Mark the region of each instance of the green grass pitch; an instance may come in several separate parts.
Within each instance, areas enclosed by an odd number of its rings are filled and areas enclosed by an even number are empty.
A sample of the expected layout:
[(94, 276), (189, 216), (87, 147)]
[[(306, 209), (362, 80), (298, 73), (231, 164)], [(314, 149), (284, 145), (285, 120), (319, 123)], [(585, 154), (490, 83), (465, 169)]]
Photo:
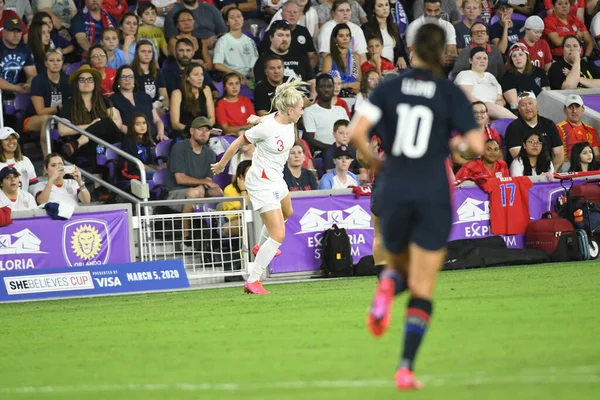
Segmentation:
[(0, 399), (401, 399), (509, 399), (600, 399), (600, 264), (596, 262), (577, 263), (450, 272), (440, 274), (432, 322), (416, 365), (417, 375), (426, 385), (422, 391), (405, 393), (395, 391), (392, 380), (402, 338), (405, 295), (397, 301), (390, 331), (381, 340), (372, 339), (365, 326), (365, 315), (374, 291), (374, 278), (319, 281), (265, 286), (273, 292), (270, 296), (243, 296), (241, 287), (222, 289), (0, 305)]

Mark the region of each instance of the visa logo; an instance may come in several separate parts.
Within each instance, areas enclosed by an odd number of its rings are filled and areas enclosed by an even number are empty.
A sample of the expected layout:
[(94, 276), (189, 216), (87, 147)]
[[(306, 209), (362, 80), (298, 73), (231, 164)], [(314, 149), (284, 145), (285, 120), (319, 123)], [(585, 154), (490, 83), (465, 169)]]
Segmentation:
[(100, 278), (94, 278), (99, 287), (111, 287), (122, 286), (122, 284), (119, 278), (117, 277), (104, 277)]

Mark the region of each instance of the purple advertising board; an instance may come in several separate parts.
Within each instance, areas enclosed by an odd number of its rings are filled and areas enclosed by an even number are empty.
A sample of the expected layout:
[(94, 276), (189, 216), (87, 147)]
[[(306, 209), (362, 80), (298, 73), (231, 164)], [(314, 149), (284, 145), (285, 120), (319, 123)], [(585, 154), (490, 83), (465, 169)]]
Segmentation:
[[(373, 230), (368, 197), (361, 197), (357, 200), (353, 195), (301, 197), (292, 198), (294, 214), (286, 223), (286, 237), (281, 247), (282, 254), (270, 263), (270, 274), (313, 271), (319, 270), (321, 262), (321, 241), (324, 231), (334, 224), (346, 228), (350, 237), (353, 259), (355, 263), (362, 257), (372, 254)], [(476, 186), (455, 189), (453, 194), (454, 198), (453, 225), (449, 240), (480, 238), (493, 235), (490, 228), (489, 195)], [(539, 219), (544, 212), (553, 210), (557, 199), (564, 191), (559, 182), (538, 182), (529, 191), (529, 201), (530, 217), (532, 221)], [(524, 248), (524, 235), (510, 235), (503, 237), (509, 248)]]
[(361, 257), (372, 254), (373, 228), (370, 210), (370, 197), (361, 196), (358, 200), (353, 194), (346, 195), (305, 197), (292, 198), (294, 212), (293, 216), (286, 221), (286, 237), (280, 248), (282, 252), (281, 256), (275, 258), (270, 265), (270, 273), (274, 274), (318, 270), (321, 264), (321, 243), (323, 232), (334, 224), (346, 229), (350, 238), (353, 259), (355, 264)]
[(15, 219), (12, 224), (0, 229), (0, 276), (7, 272), (19, 270), (65, 267), (78, 267), (131, 262), (128, 214), (125, 210), (112, 210), (108, 211), (75, 214), (68, 220), (53, 220), (49, 217), (38, 217)]
[[(489, 195), (476, 186), (456, 188), (453, 193), (454, 199), (453, 226), (450, 235), (449, 240), (480, 238), (493, 235), (490, 228)], [(538, 182), (529, 191), (529, 211), (531, 221), (539, 219), (543, 213), (549, 210), (553, 210), (557, 199), (564, 191), (559, 182)], [(511, 235), (505, 236), (501, 235), (509, 248), (524, 248), (524, 235)]]

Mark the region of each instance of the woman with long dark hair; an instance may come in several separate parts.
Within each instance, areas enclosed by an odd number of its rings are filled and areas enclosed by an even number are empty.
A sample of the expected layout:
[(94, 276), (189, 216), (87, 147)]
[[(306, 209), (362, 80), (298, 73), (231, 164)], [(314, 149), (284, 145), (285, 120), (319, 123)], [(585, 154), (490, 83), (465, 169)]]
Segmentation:
[(368, 22), (362, 25), (363, 30), (367, 41), (373, 37), (379, 38), (383, 44), (383, 49), (382, 56), (387, 59), (391, 60), (399, 69), (405, 69), (407, 65), (406, 59), (408, 58), (405, 51), (405, 47), (401, 38), (398, 27), (393, 20), (391, 12), (391, 6), (388, 0), (375, 0), (373, 11)]
[[(366, 322), (373, 336), (382, 336), (389, 326), (394, 298), (408, 289), (410, 293), (406, 314), (403, 352), (395, 376), (396, 387), (401, 390), (419, 389), (422, 385), (417, 381), (413, 371), (416, 355), (429, 324), (433, 309), (433, 294), (438, 272), (443, 266), (446, 255), (446, 246), (452, 225), (452, 209), (445, 161), (452, 150), (480, 155), (483, 150), (483, 137), (477, 128), (469, 101), (463, 93), (446, 78), (443, 67), (443, 56), (446, 40), (444, 29), (435, 24), (425, 24), (417, 31), (411, 65), (415, 68), (410, 72), (392, 78), (375, 88), (368, 101), (356, 112), (350, 128), (353, 135), (352, 141), (368, 165), (376, 171), (382, 168), (376, 190), (380, 206), (377, 211), (383, 243), (388, 252), (386, 269), (380, 274), (380, 281)], [(385, 157), (384, 161), (376, 157), (369, 145), (369, 132), (376, 126)], [(450, 139), (454, 130), (461, 134)]]
[[(141, 113), (133, 113), (127, 126), (127, 132), (121, 143), (121, 149), (127, 153), (139, 159), (145, 165), (146, 177), (149, 181), (157, 169), (165, 168), (167, 164), (158, 165), (154, 164), (152, 149), (155, 145), (150, 133), (150, 125), (145, 114)], [(136, 164), (121, 157), (120, 171), (121, 175), (125, 180), (140, 179), (140, 171)]]
[(327, 73), (334, 70), (339, 72), (342, 80), (342, 90), (345, 89), (357, 94), (360, 90), (361, 73), (360, 62), (360, 56), (351, 50), (351, 43), (352, 35), (350, 29), (347, 24), (337, 24), (334, 28), (331, 34), (330, 43), (330, 53), (325, 56), (323, 63), (322, 72)]
[(160, 115), (168, 112), (169, 106), (169, 99), (164, 78), (156, 59), (155, 49), (152, 43), (145, 39), (138, 41), (133, 61), (131, 65), (136, 77), (137, 86), (152, 98), (155, 108)]
[[(72, 91), (72, 97), (68, 100), (63, 102), (63, 106), (60, 110), (60, 116), (68, 120), (79, 128), (84, 130), (110, 143), (120, 142), (122, 135), (120, 130), (122, 123), (119, 111), (114, 107), (109, 99), (103, 96), (100, 90), (102, 79), (100, 72), (87, 65), (83, 65), (68, 78)], [(76, 131), (62, 124), (58, 124), (59, 133), (65, 142), (62, 147), (63, 154), (68, 158), (76, 154), (80, 154), (86, 158), (96, 173), (96, 144), (90, 141), (87, 136), (80, 134)]]
[(181, 89), (175, 89), (171, 95), (171, 109), (170, 116), (173, 132), (172, 136), (176, 138), (181, 137), (185, 138), (189, 137), (189, 129), (193, 120), (198, 117), (202, 116), (207, 117), (213, 126), (215, 122), (215, 111), (212, 93), (209, 87), (204, 84), (204, 70), (202, 66), (196, 63), (191, 63), (183, 71), (181, 82)]
[[(69, 55), (74, 56), (73, 52), (75, 48), (71, 41), (66, 38), (57, 30), (54, 24), (53, 19), (50, 14), (44, 11), (40, 11), (35, 13), (32, 19), (32, 24), (41, 22), (47, 24), (50, 28), (51, 48), (55, 48), (60, 49), (61, 53), (65, 56)], [(72, 57), (67, 57), (70, 59), (64, 62), (70, 62)], [(38, 73), (40, 72), (38, 69)]]
[(569, 172), (583, 172), (600, 170), (600, 163), (595, 157), (591, 145), (587, 142), (582, 142), (574, 144), (571, 151), (571, 155)]
[(50, 26), (42, 22), (35, 23), (32, 23), (29, 29), (29, 35), (30, 41), (28, 42), (28, 46), (32, 51), (36, 68), (38, 74), (44, 73), (46, 69), (45, 62), (45, 55), (51, 48), (51, 30)]
[(524, 140), (519, 154), (512, 162), (510, 166), (510, 173), (512, 177), (523, 176), (539, 176), (548, 173), (554, 173), (554, 167), (547, 148), (541, 134), (537, 133), (533, 133)]

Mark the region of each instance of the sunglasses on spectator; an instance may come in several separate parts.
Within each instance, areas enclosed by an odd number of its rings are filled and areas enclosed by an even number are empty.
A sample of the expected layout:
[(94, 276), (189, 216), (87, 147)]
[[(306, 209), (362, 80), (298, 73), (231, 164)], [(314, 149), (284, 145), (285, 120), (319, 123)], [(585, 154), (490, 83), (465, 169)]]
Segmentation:
[(479, 30), (477, 31), (472, 31), (471, 34), (473, 36), (482, 36), (488, 34), (487, 30)]
[(91, 56), (90, 58), (93, 59), (102, 59), (107, 57), (107, 55), (103, 53), (99, 53), (101, 54), (96, 54)]

